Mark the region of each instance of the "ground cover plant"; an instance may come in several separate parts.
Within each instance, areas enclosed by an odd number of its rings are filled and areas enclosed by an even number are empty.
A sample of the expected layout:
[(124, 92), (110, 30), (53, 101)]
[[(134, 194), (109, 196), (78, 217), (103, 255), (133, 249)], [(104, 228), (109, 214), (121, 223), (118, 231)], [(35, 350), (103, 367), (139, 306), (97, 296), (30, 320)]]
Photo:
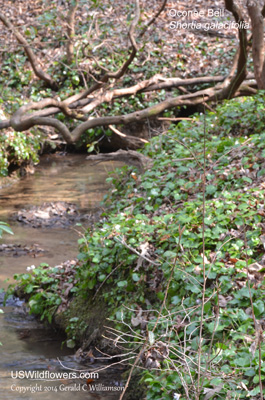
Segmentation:
[[(147, 386), (146, 399), (207, 399), (214, 398), (241, 399), (262, 399), (260, 389), (265, 378), (265, 368), (262, 362), (265, 355), (264, 335), (265, 265), (264, 249), (265, 235), (264, 215), (265, 137), (264, 91), (251, 98), (243, 97), (225, 102), (214, 111), (194, 116), (192, 120), (173, 125), (162, 135), (152, 139), (142, 152), (153, 160), (153, 166), (141, 174), (133, 166), (116, 170), (109, 179), (113, 186), (104, 201), (105, 210), (100, 221), (80, 238), (79, 263), (75, 266), (74, 285), (70, 291), (73, 297), (84, 297), (96, 301), (103, 298), (108, 307), (111, 324), (106, 334), (115, 344), (120, 354), (136, 368), (140, 368), (142, 383)], [(64, 289), (69, 295), (69, 288), (57, 290), (64, 269), (50, 269), (46, 265), (44, 270), (36, 268), (31, 274), (16, 275), (20, 290), (26, 292), (32, 311), (51, 321), (56, 312), (53, 306), (62, 304)], [(78, 332), (78, 323), (74, 329), (68, 329), (68, 340), (73, 344), (70, 332)]]

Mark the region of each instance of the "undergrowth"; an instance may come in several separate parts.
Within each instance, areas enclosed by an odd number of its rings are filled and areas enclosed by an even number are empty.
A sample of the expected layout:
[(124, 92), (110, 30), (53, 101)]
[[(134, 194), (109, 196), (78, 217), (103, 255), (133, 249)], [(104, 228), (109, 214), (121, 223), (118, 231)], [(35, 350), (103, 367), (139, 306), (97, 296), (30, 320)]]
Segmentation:
[[(259, 326), (264, 330), (265, 270), (264, 246), (265, 238), (264, 216), (265, 134), (264, 92), (260, 92), (257, 96), (227, 101), (214, 112), (195, 116), (192, 120), (171, 126), (166, 134), (152, 139), (142, 152), (153, 160), (153, 167), (141, 174), (133, 167), (124, 167), (115, 171), (108, 180), (114, 186), (104, 200), (105, 211), (100, 221), (79, 240), (80, 252), (73, 295), (104, 298), (110, 310), (110, 317), (119, 333), (111, 329), (109, 334), (121, 350), (130, 349), (142, 370), (142, 381), (148, 385), (147, 398), (151, 400), (180, 398), (193, 400), (199, 364), (202, 372), (199, 384), (200, 398), (259, 399), (259, 381), (265, 379), (265, 365), (259, 361), (265, 358), (265, 345), (258, 337), (252, 311)], [(45, 271), (45, 293), (53, 293), (53, 306), (43, 300), (43, 295), (37, 296), (41, 275), (36, 268), (27, 278), (25, 274), (16, 276), (19, 285), (27, 289), (29, 300), (34, 299), (34, 311), (45, 317), (54, 313), (54, 305), (60, 303), (60, 295), (56, 293), (56, 281), (49, 282)], [(202, 337), (199, 336), (201, 313), (203, 278), (203, 265), (205, 266), (206, 284)], [(203, 172), (206, 176), (204, 229), (205, 237), (205, 254), (202, 247), (203, 219)], [(204, 122), (206, 126), (206, 169), (204, 172)], [(198, 358), (199, 346), (203, 352)]]

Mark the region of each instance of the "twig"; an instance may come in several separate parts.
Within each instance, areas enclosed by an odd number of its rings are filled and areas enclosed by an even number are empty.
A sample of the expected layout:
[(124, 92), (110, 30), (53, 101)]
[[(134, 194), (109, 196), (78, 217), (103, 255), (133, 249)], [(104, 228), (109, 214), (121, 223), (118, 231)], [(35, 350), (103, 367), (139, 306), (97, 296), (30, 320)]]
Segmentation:
[(148, 258), (140, 253), (135, 249), (127, 244), (124, 239), (125, 238), (119, 239), (119, 237), (115, 237), (115, 241), (116, 240), (126, 247), (127, 248), (136, 254), (140, 257), (141, 257), (147, 261), (154, 265), (158, 266), (162, 265), (160, 263), (156, 263), (156, 262)]
[(134, 358), (134, 356), (132, 357), (128, 357), (128, 358), (111, 364), (104, 367), (93, 370), (92, 371), (87, 369), (76, 369), (68, 367), (65, 366), (61, 360), (57, 356), (57, 360), (61, 366), (63, 368), (70, 371), (81, 372), (85, 372), (89, 371), (94, 373), (99, 372), (100, 372), (106, 369), (111, 368), (115, 365), (124, 363), (124, 362)]
[(165, 8), (167, 1), (168, 0), (164, 0), (162, 5), (158, 11), (154, 16), (154, 17), (151, 18), (143, 29), (139, 36), (141, 38), (145, 33), (150, 25), (153, 24), (158, 17)]
[(161, 117), (157, 118), (158, 120), (169, 121), (176, 121), (189, 120), (195, 122), (194, 119), (194, 118), (183, 117), (175, 118), (164, 117)]
[(92, 300), (94, 300), (96, 297), (101, 288), (111, 275), (121, 266), (123, 262), (122, 262), (119, 264), (111, 271), (100, 285), (97, 290)]
[[(111, 130), (116, 134), (122, 137), (126, 138), (128, 135), (125, 134), (120, 131), (113, 126), (111, 125), (109, 125), (110, 130)], [(141, 138), (138, 139), (144, 143), (150, 143), (146, 140)]]
[(17, 40), (23, 47), (30, 63), (35, 74), (38, 78), (46, 82), (49, 86), (54, 87), (56, 83), (50, 75), (41, 69), (39, 60), (37, 58), (31, 49), (27, 41), (23, 35), (18, 31), (10, 21), (8, 18), (6, 18), (4, 14), (0, 12), (0, 19), (7, 28), (13, 33)]
[(139, 360), (143, 350), (145, 349), (146, 345), (148, 342), (148, 335), (145, 341), (134, 362), (131, 368), (128, 378), (124, 387), (124, 389), (119, 398), (119, 400), (122, 400), (124, 396), (130, 382), (132, 375), (133, 372)]
[(205, 227), (206, 195), (206, 117), (204, 111), (204, 127), (203, 150), (204, 159), (203, 172), (203, 185), (202, 189), (203, 193), (203, 198), (202, 233), (203, 255), (203, 286), (202, 293), (201, 314), (199, 334), (198, 360), (198, 371), (197, 392), (195, 395), (196, 400), (199, 400), (201, 388), (201, 382), (200, 384), (201, 374), (201, 368), (202, 346), (202, 335), (203, 325), (204, 309), (205, 301), (206, 283), (207, 279), (206, 275), (205, 254)]

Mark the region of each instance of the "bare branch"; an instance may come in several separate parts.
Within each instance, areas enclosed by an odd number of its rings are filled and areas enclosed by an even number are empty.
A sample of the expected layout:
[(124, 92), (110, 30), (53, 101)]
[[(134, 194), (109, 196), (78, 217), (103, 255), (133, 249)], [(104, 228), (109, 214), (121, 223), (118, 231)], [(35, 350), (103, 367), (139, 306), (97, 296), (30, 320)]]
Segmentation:
[(131, 64), (137, 53), (137, 47), (134, 35), (135, 33), (135, 29), (139, 21), (140, 17), (140, 9), (139, 0), (135, 0), (136, 9), (135, 12), (135, 16), (130, 26), (128, 34), (132, 47), (132, 51), (129, 57), (118, 71), (114, 73), (109, 73), (105, 76), (109, 79), (110, 78), (120, 79), (118, 78), (122, 77), (127, 70), (130, 64)]
[[(78, 97), (84, 97), (92, 89), (89, 89), (77, 95), (72, 96), (60, 103), (51, 98), (51, 102), (47, 99), (40, 103), (39, 108), (28, 108), (27, 111), (35, 109), (42, 110), (30, 115), (30, 117), (45, 117), (55, 115), (60, 112), (64, 112), (64, 114), (74, 118), (78, 117), (77, 119), (86, 121), (87, 117), (80, 116), (78, 112), (86, 113), (90, 112), (99, 105), (105, 102), (111, 102), (112, 99), (130, 95), (134, 95), (139, 92), (147, 92), (167, 88), (192, 85), (203, 83), (219, 82), (223, 80), (224, 76), (208, 77), (202, 77), (185, 79), (175, 78), (165, 78), (159, 75), (156, 75), (148, 80), (143, 81), (129, 88), (118, 89), (101, 94), (93, 98), (82, 98), (79, 100), (74, 100)], [(0, 130), (10, 126), (10, 121), (0, 121)], [(80, 111), (73, 113), (69, 112), (76, 109)], [(56, 104), (60, 105), (60, 107), (50, 107)], [(41, 109), (45, 107), (49, 107), (46, 109)], [(25, 108), (23, 113), (26, 112)]]
[(139, 36), (141, 38), (145, 33), (149, 27), (151, 25), (152, 25), (159, 16), (163, 11), (164, 10), (167, 3), (167, 0), (164, 0), (160, 8), (156, 14), (151, 18), (143, 29)]
[(136, 43), (134, 38), (134, 34), (135, 28), (139, 20), (140, 16), (140, 11), (139, 0), (135, 0), (136, 6), (135, 17), (132, 22), (130, 26), (128, 34), (132, 45), (132, 51), (128, 59), (124, 63), (120, 69), (114, 73), (107, 72), (101, 79), (101, 81), (96, 83), (90, 88), (82, 92), (72, 96), (63, 102), (66, 106), (76, 101), (83, 99), (102, 87), (106, 83), (112, 78), (117, 79), (121, 78), (127, 70), (130, 64), (131, 64), (137, 53), (137, 48)]
[(237, 63), (237, 69), (236, 73), (230, 81), (230, 73), (228, 76), (223, 85), (223, 90), (219, 92), (218, 97), (219, 100), (227, 98), (228, 99), (232, 98), (234, 94), (246, 77), (247, 71), (246, 73), (247, 55), (248, 55), (247, 46), (248, 42), (247, 37), (247, 31), (245, 28), (245, 21), (241, 10), (237, 4), (235, 4), (233, 0), (225, 0), (226, 9), (232, 13), (237, 24), (239, 24), (238, 30), (239, 42), (239, 46), (238, 55), (236, 55), (235, 59)]
[(185, 79), (177, 78), (164, 78), (162, 77), (160, 78), (162, 82), (148, 86), (147, 88), (143, 89), (143, 92), (158, 90), (171, 88), (175, 87), (186, 86), (190, 86), (205, 83), (211, 83), (220, 82), (224, 81), (225, 77), (221, 75), (217, 76), (205, 77), (189, 78)]
[(65, 124), (53, 118), (36, 116), (30, 116), (25, 119), (25, 113), (31, 110), (38, 110), (46, 106), (52, 105), (59, 106), (64, 110), (66, 101), (61, 103), (53, 99), (45, 99), (38, 103), (31, 103), (22, 107), (15, 112), (10, 121), (13, 128), (17, 131), (24, 131), (36, 125), (43, 125), (56, 127), (63, 136), (67, 143), (74, 143), (80, 139), (82, 133), (91, 128), (98, 126), (102, 126), (122, 124), (128, 124), (135, 121), (140, 121), (145, 119), (154, 117), (165, 110), (184, 105), (194, 105), (202, 103), (205, 99), (214, 100), (216, 95), (214, 89), (207, 89), (196, 93), (180, 96), (165, 100), (162, 102), (151, 107), (125, 115), (113, 116), (107, 117), (91, 118), (77, 126), (71, 133)]
[(262, 12), (258, 4), (252, 1), (248, 1), (247, 4), (248, 12), (251, 19), (252, 29), (252, 51), (254, 67), (254, 71), (259, 90), (260, 89), (265, 89), (265, 74), (264, 51), (264, 37), (263, 33), (264, 29), (264, 25)]
[(67, 34), (68, 38), (67, 45), (67, 61), (69, 65), (73, 63), (74, 57), (74, 43), (73, 39), (75, 34), (75, 16), (77, 8), (78, 8), (79, 2), (80, 1), (76, 0), (75, 3), (70, 6), (67, 16), (66, 20), (67, 22)]
[(0, 121), (0, 130), (5, 129), (11, 126), (10, 121), (11, 120), (3, 120), (5, 121)]
[(121, 161), (126, 163), (137, 167), (142, 171), (143, 171), (147, 168), (149, 168), (152, 164), (152, 160), (149, 158), (140, 153), (133, 150), (127, 150), (129, 151), (122, 150), (118, 150), (118, 151), (110, 153), (103, 153), (101, 154), (88, 156), (86, 159), (89, 161), (100, 162), (112, 160)]
[(5, 16), (4, 14), (0, 12), (0, 19), (3, 23), (15, 36), (18, 42), (23, 46), (28, 58), (31, 65), (36, 76), (40, 79), (44, 81), (51, 87), (55, 87), (56, 85), (55, 81), (51, 78), (52, 77), (40, 68), (39, 63), (35, 55), (31, 49), (28, 43), (24, 37)]
[(96, 107), (101, 104), (105, 102), (111, 102), (113, 98), (121, 97), (130, 95), (134, 95), (138, 92), (141, 91), (158, 82), (161, 78), (159, 75), (155, 75), (155, 76), (148, 80), (143, 81), (129, 88), (116, 89), (112, 91), (105, 92), (104, 94), (100, 95), (88, 105), (82, 108), (83, 113), (87, 113), (91, 111)]

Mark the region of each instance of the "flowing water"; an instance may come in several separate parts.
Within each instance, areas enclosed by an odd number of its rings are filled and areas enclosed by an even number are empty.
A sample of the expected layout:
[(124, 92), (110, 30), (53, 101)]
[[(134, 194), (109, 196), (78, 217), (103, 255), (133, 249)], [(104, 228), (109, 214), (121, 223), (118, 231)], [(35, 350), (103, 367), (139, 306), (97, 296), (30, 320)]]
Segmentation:
[[(9, 222), (15, 236), (5, 234), (1, 242), (7, 244), (11, 243), (29, 247), (37, 245), (45, 251), (39, 253), (4, 255), (0, 253), (0, 287), (5, 288), (12, 282), (14, 273), (22, 273), (27, 271), (27, 267), (45, 262), (53, 266), (77, 256), (78, 252), (77, 241), (83, 228), (73, 226), (66, 229), (58, 228), (31, 228), (9, 219), (13, 212), (34, 205), (40, 205), (46, 202), (65, 201), (77, 204), (80, 210), (87, 214), (87, 224), (89, 224), (89, 215), (95, 213), (107, 189), (105, 180), (109, 172), (122, 164), (117, 162), (103, 163), (93, 166), (89, 164), (84, 155), (50, 155), (43, 158), (34, 175), (28, 176), (18, 182), (0, 190), (0, 220)], [(97, 376), (74, 377), (69, 373), (80, 369), (80, 365), (76, 361), (69, 349), (61, 349), (60, 345), (62, 338), (55, 332), (42, 326), (33, 318), (28, 315), (23, 304), (17, 300), (10, 302), (8, 306), (2, 308), (5, 314), (0, 314), (0, 341), (2, 345), (0, 349), (0, 399), (24, 399), (33, 400), (37, 399), (50, 400), (56, 398), (64, 400), (72, 399), (74, 394), (76, 400), (88, 399), (119, 399), (119, 370), (103, 371), (99, 373), (100, 380)], [(108, 393), (106, 387), (116, 386), (116, 392)], [(59, 377), (50, 373), (59, 371), (67, 374)], [(89, 371), (94, 370), (103, 366), (92, 364)], [(30, 377), (28, 372), (36, 374)], [(88, 385), (92, 391), (87, 391)]]

